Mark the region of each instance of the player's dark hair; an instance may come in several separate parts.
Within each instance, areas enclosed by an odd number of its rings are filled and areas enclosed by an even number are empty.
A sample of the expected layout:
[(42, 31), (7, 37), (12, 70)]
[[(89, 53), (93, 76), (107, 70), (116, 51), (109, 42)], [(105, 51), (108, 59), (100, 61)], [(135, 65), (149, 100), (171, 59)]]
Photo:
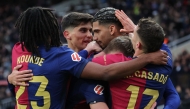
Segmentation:
[(118, 37), (117, 37), (112, 40), (111, 41), (108, 45), (104, 50), (105, 53), (107, 54), (112, 51), (121, 51), (125, 56), (129, 56), (132, 57), (134, 53), (134, 51), (132, 43), (128, 36), (120, 36)]
[(165, 34), (163, 29), (159, 24), (152, 20), (148, 18), (149, 19), (145, 18), (141, 18), (143, 19), (140, 19), (138, 24), (138, 28), (137, 32), (139, 36), (142, 41), (144, 47), (143, 48), (143, 49), (145, 53), (154, 52), (160, 49), (162, 44), (163, 44)]
[(94, 22), (98, 21), (100, 25), (113, 24), (115, 24), (119, 31), (122, 27), (123, 28), (122, 24), (121, 23), (115, 15), (115, 12), (117, 9), (110, 7), (105, 7), (107, 8), (103, 8), (98, 11), (94, 16), (93, 21)]
[(72, 27), (76, 27), (80, 25), (81, 24), (86, 24), (92, 21), (93, 17), (93, 16), (87, 13), (72, 12), (64, 16), (63, 17), (61, 22), (62, 30), (63, 31), (65, 31), (66, 28)]
[(59, 35), (59, 28), (57, 20), (55, 16), (52, 12), (53, 10), (51, 9), (39, 7), (31, 7), (33, 8), (29, 8), (20, 15), (16, 22), (15, 27), (17, 27), (19, 29), (20, 37), (20, 41), (22, 45), (22, 49), (24, 52), (24, 47), (30, 52), (34, 55), (40, 56), (40, 54), (37, 48), (38, 48), (39, 45), (41, 45), (45, 46), (46, 51), (47, 51), (53, 46), (57, 47), (62, 45)]

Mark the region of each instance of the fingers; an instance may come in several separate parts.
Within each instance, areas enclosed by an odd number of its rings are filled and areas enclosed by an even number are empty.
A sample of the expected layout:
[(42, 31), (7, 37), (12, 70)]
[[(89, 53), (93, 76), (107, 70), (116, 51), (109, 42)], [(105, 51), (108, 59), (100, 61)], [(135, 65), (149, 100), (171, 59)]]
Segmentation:
[(115, 16), (118, 18), (122, 25), (123, 25), (124, 29), (120, 30), (120, 32), (125, 32), (126, 33), (133, 32), (136, 25), (135, 25), (129, 17), (125, 14), (123, 10), (120, 11), (118, 10), (115, 11)]
[(118, 9), (116, 12), (117, 17), (118, 15), (120, 19), (127, 22), (129, 26), (130, 25), (132, 28), (134, 25), (134, 24), (130, 18), (125, 14), (123, 10), (119, 11)]
[(19, 75), (28, 74), (32, 74), (33, 76), (32, 71), (33, 70), (21, 70), (23, 71), (19, 71)]
[(165, 50), (161, 50), (163, 56), (163, 60), (162, 58), (164, 64), (166, 65), (168, 60), (168, 54)]
[(121, 10), (120, 13), (123, 19), (131, 19), (123, 12), (125, 11)]
[(155, 109), (155, 108), (157, 104), (157, 102), (156, 102), (152, 105), (151, 109)]
[(162, 62), (161, 60), (162, 63), (160, 64), (165, 65), (166, 65), (168, 61), (167, 55), (163, 53), (161, 56), (162, 58), (161, 57)]
[(33, 76), (32, 70), (26, 70), (18, 71), (18, 69), (22, 66), (16, 65), (18, 66), (14, 67), (14, 69), (12, 73), (8, 76), (8, 80), (10, 84), (11, 83), (14, 85), (28, 86), (29, 85), (27, 82), (26, 85), (24, 81), (28, 81), (32, 80), (32, 76)]
[(17, 86), (29, 86), (29, 84), (24, 82), (18, 82), (13, 85)]
[(121, 21), (119, 22), (123, 22), (128, 19), (128, 17), (125, 13), (118, 10), (115, 11), (115, 16)]
[(168, 53), (164, 50), (160, 50), (163, 54), (168, 56)]
[(132, 33), (134, 31), (131, 31), (133, 30), (129, 31), (125, 29), (120, 29), (120, 32), (125, 33)]
[(115, 15), (119, 20), (120, 22), (124, 22), (122, 21), (123, 19), (118, 11), (117, 12), (116, 10)]
[(21, 65), (17, 65), (17, 66), (12, 69), (14, 70), (18, 70), (23, 66)]

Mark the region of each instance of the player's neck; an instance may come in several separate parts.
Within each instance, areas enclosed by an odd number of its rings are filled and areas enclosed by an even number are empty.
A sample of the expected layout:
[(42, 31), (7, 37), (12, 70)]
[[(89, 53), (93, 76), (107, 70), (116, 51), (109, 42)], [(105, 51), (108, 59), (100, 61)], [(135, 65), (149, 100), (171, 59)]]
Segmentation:
[(78, 53), (80, 50), (76, 47), (74, 46), (70, 43), (68, 43), (68, 48), (72, 49), (73, 50)]
[(138, 49), (136, 50), (135, 51), (135, 52), (133, 56), (134, 57), (138, 57), (143, 54), (144, 54), (144, 51)]

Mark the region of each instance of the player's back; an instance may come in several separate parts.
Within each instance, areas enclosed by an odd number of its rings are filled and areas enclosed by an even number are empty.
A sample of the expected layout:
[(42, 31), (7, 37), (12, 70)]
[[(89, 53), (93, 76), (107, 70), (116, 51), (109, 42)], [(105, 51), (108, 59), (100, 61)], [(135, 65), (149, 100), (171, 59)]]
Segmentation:
[(39, 50), (41, 55), (41, 57), (35, 57), (35, 59), (33, 59), (33, 57), (30, 52), (25, 51), (24, 53), (21, 49), (21, 45), (22, 44), (18, 43), (14, 46), (12, 53), (12, 67), (16, 66), (18, 64), (22, 64), (23, 66), (21, 70), (27, 69), (31, 69), (33, 73), (33, 78), (29, 83), (29, 87), (17, 86), (15, 88), (17, 103), (17, 108), (34, 109), (50, 109), (48, 108), (55, 109), (64, 109), (65, 102), (66, 90), (68, 79), (71, 73), (74, 75), (79, 77), (84, 67), (87, 63), (87, 61), (82, 59), (79, 55), (66, 47), (53, 47), (48, 51), (47, 52), (43, 46), (39, 46)]
[[(124, 77), (121, 79), (109, 82), (112, 99), (112, 109), (150, 109), (150, 108), (155, 101), (159, 101), (163, 95), (164, 90), (167, 79), (172, 69), (170, 65), (172, 64), (164, 66), (148, 65), (146, 67), (135, 72), (133, 75)], [(109, 54), (103, 57), (100, 57), (93, 59), (93, 62), (97, 62), (103, 65), (105, 64), (107, 65), (113, 63), (130, 60), (131, 59), (127, 58), (122, 54)]]

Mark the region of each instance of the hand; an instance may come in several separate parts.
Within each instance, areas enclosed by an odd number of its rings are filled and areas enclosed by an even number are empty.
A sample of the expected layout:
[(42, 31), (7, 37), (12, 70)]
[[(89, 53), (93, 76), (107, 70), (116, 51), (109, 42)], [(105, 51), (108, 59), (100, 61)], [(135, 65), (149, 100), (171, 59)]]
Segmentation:
[(95, 42), (97, 41), (93, 41), (91, 42), (86, 46), (85, 50), (89, 51), (88, 52), (88, 53), (93, 52), (93, 51), (98, 52), (102, 51), (102, 48)]
[(155, 109), (155, 108), (157, 104), (157, 102), (155, 102), (150, 109)]
[(122, 32), (129, 33), (134, 31), (134, 29), (136, 26), (132, 21), (122, 10), (120, 11), (121, 10), (116, 10), (115, 13), (115, 15), (119, 20), (123, 26), (123, 27), (124, 28), (119, 31)]
[(22, 66), (23, 65), (18, 65), (15, 67), (14, 68), (11, 74), (8, 76), (8, 80), (10, 84), (24, 86), (29, 86), (29, 84), (27, 83), (24, 82), (26, 81), (32, 80), (33, 73), (32, 75), (32, 72), (31, 74), (32, 70), (26, 70), (18, 71)]
[(151, 53), (146, 54), (150, 56), (147, 57), (148, 60), (149, 58), (149, 62), (152, 64), (161, 65), (166, 65), (168, 60), (167, 56), (168, 56), (167, 52), (163, 50), (159, 50), (159, 51)]

